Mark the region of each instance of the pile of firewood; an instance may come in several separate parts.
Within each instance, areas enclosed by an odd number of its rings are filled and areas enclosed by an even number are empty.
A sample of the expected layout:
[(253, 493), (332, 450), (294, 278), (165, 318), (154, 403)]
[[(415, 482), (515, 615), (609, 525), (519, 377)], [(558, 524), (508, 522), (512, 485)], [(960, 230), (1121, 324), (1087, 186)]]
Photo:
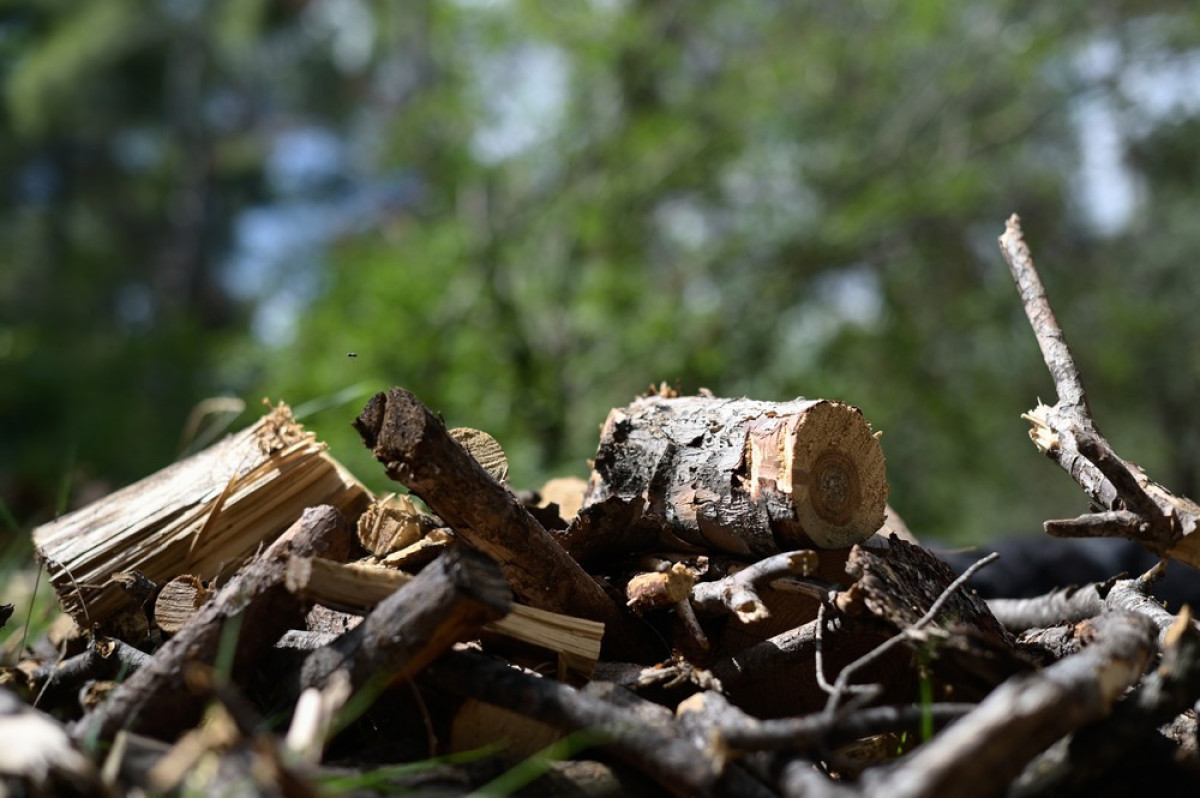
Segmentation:
[[(609, 414), (588, 480), (555, 480), (538, 491), (514, 491), (500, 444), (478, 430), (448, 428), (410, 392), (397, 388), (373, 397), (353, 424), (404, 495), (373, 496), (278, 405), (249, 430), (34, 532), (36, 548), (63, 609), (62, 621), (0, 673), (0, 794), (368, 794), (689, 795), (1110, 795), (1153, 780), (1179, 786), (1200, 784), (1196, 705), (1200, 697), (1200, 630), (1187, 609), (1171, 615), (1147, 594), (1156, 572), (1061, 590), (1036, 599), (983, 601), (967, 585), (986, 557), (959, 575), (917, 542), (887, 506), (887, 484), (880, 440), (856, 408), (832, 400), (759, 401), (678, 395), (664, 386)], [(1046, 300), (1014, 216), (1000, 241), (1059, 392), (1059, 402), (1030, 412), (1034, 443), (1079, 481), (1096, 512), (1046, 525), (1051, 535), (1127, 536), (1166, 559), (1200, 567), (1200, 507), (1167, 491), (1114, 453), (1093, 424), (1075, 367)]]

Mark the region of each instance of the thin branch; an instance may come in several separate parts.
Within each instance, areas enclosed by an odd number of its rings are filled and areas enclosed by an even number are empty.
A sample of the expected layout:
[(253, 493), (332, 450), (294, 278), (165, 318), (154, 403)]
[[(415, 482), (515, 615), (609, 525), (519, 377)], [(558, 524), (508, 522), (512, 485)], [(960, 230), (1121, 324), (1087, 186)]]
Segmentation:
[(1035, 333), (1045, 361), (1054, 381), (1060, 404), (1077, 406), (1088, 420), (1091, 416), (1081, 379), (1062, 330), (1057, 321), (1047, 299), (1044, 288), (1035, 267), (1031, 253), (1023, 237), (1019, 217), (1015, 213), (1007, 220), (1005, 233), (999, 239), (1002, 252), (1015, 280), (1027, 315)]
[(774, 580), (789, 577), (806, 577), (817, 568), (817, 554), (810, 550), (799, 550), (779, 554), (762, 559), (731, 575), (715, 581), (698, 583), (691, 589), (691, 600), (696, 607), (702, 610), (712, 611), (724, 609), (731, 611), (745, 624), (768, 617), (770, 612), (756, 591), (758, 587)]
[(1149, 526), (1142, 515), (1128, 510), (1119, 510), (1081, 515), (1073, 519), (1051, 520), (1044, 522), (1044, 530), (1053, 537), (1066, 538), (1101, 537), (1119, 537), (1136, 539), (1148, 532)]

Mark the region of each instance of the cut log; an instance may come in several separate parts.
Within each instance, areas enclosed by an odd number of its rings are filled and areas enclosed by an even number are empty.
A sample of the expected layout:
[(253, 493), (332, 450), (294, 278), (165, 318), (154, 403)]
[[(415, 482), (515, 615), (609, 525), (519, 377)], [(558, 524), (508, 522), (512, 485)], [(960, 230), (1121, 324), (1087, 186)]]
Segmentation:
[(378, 557), (384, 557), (417, 543), (430, 532), (445, 525), (439, 519), (419, 510), (410, 497), (389, 494), (374, 501), (358, 519), (357, 528), (357, 538), (365, 550)]
[(159, 591), (154, 607), (154, 621), (161, 630), (168, 634), (174, 634), (179, 631), (211, 595), (209, 589), (205, 587), (202, 581), (193, 575), (185, 574), (171, 580)]
[[(628, 407), (613, 410), (605, 422), (584, 507), (576, 527), (591, 513), (607, 515), (618, 505), (632, 509), (613, 524), (636, 530), (641, 540), (630, 540), (630, 532), (615, 536), (622, 547), (720, 551), (734, 554), (762, 556), (813, 545), (825, 548), (846, 548), (873, 535), (883, 524), (888, 489), (883, 454), (876, 436), (858, 409), (836, 401), (800, 399), (778, 403), (699, 396), (667, 398), (658, 395), (640, 398)], [(583, 541), (577, 528), (567, 535), (573, 553), (607, 545), (602, 541)], [(609, 523), (594, 524), (590, 534), (608, 538)]]
[(292, 418), (290, 409), (281, 403), (255, 424), (194, 455), (82, 509), (33, 530), (33, 539), (63, 608), (83, 628), (102, 624), (124, 608), (136, 608), (139, 603), (111, 579), (115, 573), (136, 570), (159, 585), (185, 572), (209, 581), (221, 571), (231, 573), (261, 546), (271, 543), (310, 506), (331, 504), (353, 521), (371, 501), (370, 492), (324, 451), (324, 446)]

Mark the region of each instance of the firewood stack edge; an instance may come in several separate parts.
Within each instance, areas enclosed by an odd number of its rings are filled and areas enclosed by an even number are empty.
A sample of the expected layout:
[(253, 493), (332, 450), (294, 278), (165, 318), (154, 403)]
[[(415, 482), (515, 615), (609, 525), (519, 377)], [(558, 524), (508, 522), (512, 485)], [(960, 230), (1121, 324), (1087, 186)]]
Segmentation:
[[(987, 557), (960, 575), (915, 541), (890, 509), (881, 439), (856, 407), (832, 399), (769, 401), (679, 394), (665, 384), (608, 415), (589, 479), (555, 480), (537, 492), (514, 489), (501, 445), (481, 430), (448, 427), (411, 392), (398, 387), (374, 396), (352, 423), (400, 493), (374, 496), (278, 404), (253, 426), (128, 488), (35, 530), (33, 539), (64, 616), (44, 638), (6, 653), (0, 676), (0, 793), (104, 795), (208, 792), (294, 796), (341, 794), (704, 795), (1116, 795), (1153, 779), (1179, 790), (1200, 784), (1196, 706), (1200, 696), (1200, 630), (1187, 607), (1173, 615), (1147, 596), (1156, 571), (1063, 590), (1036, 599), (984, 601), (965, 584)], [(1057, 386), (1059, 403), (1030, 413), (1035, 445), (1079, 481), (1094, 509), (1077, 520), (1047, 522), (1051, 535), (1126, 535), (1181, 567), (1196, 567), (1198, 510), (1116, 455), (1095, 427), (1076, 371), (1014, 216), (1000, 242)]]

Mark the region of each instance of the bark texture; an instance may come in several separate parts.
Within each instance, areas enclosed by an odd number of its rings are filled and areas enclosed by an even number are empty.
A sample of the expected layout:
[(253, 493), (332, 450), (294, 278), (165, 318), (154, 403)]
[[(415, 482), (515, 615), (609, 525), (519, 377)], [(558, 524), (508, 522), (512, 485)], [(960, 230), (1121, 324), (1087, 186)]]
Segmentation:
[(817, 399), (774, 403), (703, 396), (675, 397), (649, 396), (611, 412), (604, 426), (582, 515), (609, 512), (614, 504), (631, 507), (635, 528), (648, 530), (640, 546), (712, 551), (762, 556), (815, 544), (824, 548), (845, 548), (867, 538), (883, 525), (887, 494), (884, 460), (878, 441), (858, 409), (839, 402)]

